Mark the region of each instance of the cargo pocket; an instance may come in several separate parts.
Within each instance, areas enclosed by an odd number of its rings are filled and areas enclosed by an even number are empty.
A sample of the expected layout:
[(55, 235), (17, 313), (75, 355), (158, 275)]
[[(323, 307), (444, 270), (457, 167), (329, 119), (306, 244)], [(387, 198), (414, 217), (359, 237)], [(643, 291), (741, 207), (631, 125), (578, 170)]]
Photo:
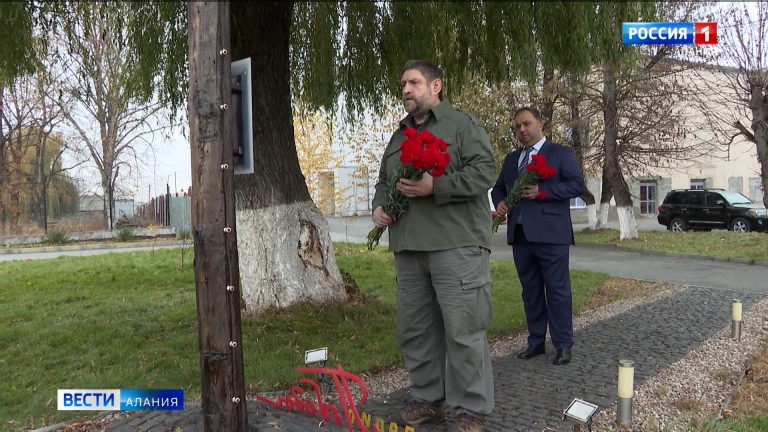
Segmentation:
[(475, 246), (462, 248), (462, 252), (467, 255), (467, 261), (471, 262), (470, 270), (461, 276), (461, 282), (462, 288), (468, 295), (470, 290), (474, 291), (474, 303), (475, 309), (473, 314), (475, 319), (476, 330), (486, 329), (490, 323), (492, 315), (492, 309), (490, 289), (489, 253), (483, 248)]
[(465, 260), (468, 264), (465, 271), (460, 276), (461, 284), (463, 290), (474, 289), (486, 285), (490, 283), (490, 278), (488, 265), (489, 255), (484, 249), (478, 246), (461, 247), (461, 251), (464, 256)]

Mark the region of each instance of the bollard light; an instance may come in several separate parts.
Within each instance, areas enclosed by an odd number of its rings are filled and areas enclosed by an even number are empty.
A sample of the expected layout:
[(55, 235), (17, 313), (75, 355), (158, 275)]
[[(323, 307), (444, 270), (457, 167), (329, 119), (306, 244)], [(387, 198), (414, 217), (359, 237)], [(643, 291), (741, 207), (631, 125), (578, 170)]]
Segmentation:
[(632, 420), (632, 405), (634, 373), (634, 363), (630, 360), (619, 360), (618, 374), (617, 409), (617, 424), (624, 426), (631, 426)]
[(742, 303), (740, 299), (732, 299), (732, 327), (731, 338), (740, 341), (741, 337), (742, 310)]

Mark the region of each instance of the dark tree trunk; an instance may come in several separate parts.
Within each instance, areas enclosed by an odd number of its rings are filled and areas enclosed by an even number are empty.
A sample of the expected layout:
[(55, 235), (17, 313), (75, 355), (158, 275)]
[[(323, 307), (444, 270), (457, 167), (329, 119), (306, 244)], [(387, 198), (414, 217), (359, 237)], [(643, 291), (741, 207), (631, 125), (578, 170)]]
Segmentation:
[(749, 105), (752, 112), (752, 120), (751, 124), (754, 135), (754, 141), (756, 145), (758, 159), (761, 169), (761, 181), (763, 192), (763, 204), (768, 208), (768, 88), (762, 83), (751, 83), (751, 90), (750, 101)]
[[(604, 137), (603, 145), (605, 154), (604, 175), (607, 179), (615, 199), (620, 225), (620, 239), (637, 238), (637, 224), (633, 213), (631, 196), (627, 185), (623, 177), (619, 163), (618, 132), (617, 97), (617, 79), (613, 65), (609, 63), (605, 65), (603, 76), (603, 91)], [(605, 197), (601, 197), (601, 203), (605, 203)]]
[(588, 171), (585, 165), (585, 159), (588, 150), (587, 145), (589, 141), (588, 133), (589, 131), (587, 123), (582, 117), (580, 107), (585, 94), (582, 81), (583, 77), (574, 73), (572, 73), (567, 76), (569, 89), (567, 101), (570, 113), (570, 117), (569, 122), (571, 130), (570, 137), (570, 144), (573, 148), (583, 176), (584, 184), (584, 192), (581, 196), (587, 206), (586, 210), (588, 229), (597, 229), (599, 222), (595, 202), (595, 198), (587, 186)]
[(601, 190), (601, 204), (609, 205), (613, 195), (611, 187), (611, 183), (607, 173), (607, 169), (604, 164), (602, 175)]
[(7, 210), (6, 205), (3, 201), (6, 193), (6, 183), (8, 180), (7, 149), (7, 145), (6, 129), (4, 109), (4, 85), (0, 82), (0, 234), (5, 234), (5, 227), (7, 219)]
[(294, 302), (306, 300), (324, 301), (345, 298), (344, 284), (334, 258), (327, 221), (311, 200), (299, 163), (295, 145), (291, 99), (289, 49), (293, 3), (289, 2), (250, 3), (232, 2), (232, 60), (250, 57), (252, 66), (252, 84), (254, 173), (236, 177), (236, 198), (241, 277), (247, 313), (254, 314), (271, 307), (285, 307)]
[(44, 169), (45, 148), (48, 138), (48, 134), (40, 132), (40, 137), (35, 150), (35, 163), (30, 176), (31, 212), (32, 219), (36, 222), (39, 228), (45, 231), (44, 187), (43, 183), (45, 174)]
[(22, 212), (21, 203), (21, 185), (19, 184), (23, 178), (23, 132), (18, 128), (15, 133), (9, 135), (7, 139), (7, 146), (10, 153), (8, 156), (8, 171), (10, 183), (7, 189), (9, 194), (8, 207), (8, 212), (10, 217), (9, 226), (10, 233), (15, 234), (21, 234), (21, 229), (19, 224)]
[(601, 198), (599, 207), (597, 211), (597, 215), (596, 228), (600, 229), (607, 228), (610, 209), (610, 202), (613, 197), (613, 194), (611, 188), (610, 181), (607, 175), (607, 170), (604, 163), (601, 178)]
[(543, 73), (541, 111), (540, 111), (544, 121), (544, 131), (545, 135), (551, 136), (552, 132), (553, 119), (554, 115), (554, 108), (557, 97), (556, 82), (554, 78), (554, 68), (551, 66), (545, 66)]
[(10, 191), (10, 225), (9, 229), (12, 234), (21, 234), (20, 229), (19, 223), (21, 214), (20, 193), (20, 189), (16, 187), (12, 187)]
[(221, 108), (231, 98), (230, 56), (219, 53), (230, 46), (230, 2), (189, 2), (188, 6), (189, 32), (188, 40), (189, 58), (189, 111), (192, 178), (192, 225), (195, 255), (194, 262), (198, 318), (203, 424), (205, 431), (243, 432), (248, 431), (241, 331), (240, 299), (234, 194), (233, 156), (230, 142), (231, 124), (228, 110)]
[(43, 216), (42, 225), (43, 231), (46, 235), (48, 231), (47, 227), (48, 221), (48, 207), (47, 203), (48, 199), (48, 184), (49, 180), (50, 180), (48, 176), (44, 176), (42, 180), (41, 186), (42, 202), (42, 208)]
[(582, 198), (587, 205), (595, 205), (595, 200), (594, 195), (590, 192), (586, 185), (587, 173), (584, 161), (587, 149), (586, 147), (588, 128), (585, 122), (581, 117), (580, 105), (583, 93), (579, 77), (574, 74), (569, 76), (569, 84), (571, 88), (571, 94), (568, 103), (570, 111), (571, 143), (583, 174), (584, 182), (584, 191)]
[(254, 209), (309, 200), (310, 198), (300, 167), (295, 147), (291, 98), (289, 59), (290, 28), (292, 2), (260, 3), (234, 2), (232, 6), (232, 61), (248, 57), (252, 58), (253, 78), (252, 83), (254, 159), (254, 175), (237, 176), (238, 208)]
[(105, 171), (102, 175), (102, 184), (101, 184), (103, 192), (102, 203), (103, 201), (102, 212), (102, 219), (103, 225), (106, 230), (110, 230), (110, 214), (111, 196), (110, 185), (112, 182), (112, 178), (108, 174), (112, 171)]

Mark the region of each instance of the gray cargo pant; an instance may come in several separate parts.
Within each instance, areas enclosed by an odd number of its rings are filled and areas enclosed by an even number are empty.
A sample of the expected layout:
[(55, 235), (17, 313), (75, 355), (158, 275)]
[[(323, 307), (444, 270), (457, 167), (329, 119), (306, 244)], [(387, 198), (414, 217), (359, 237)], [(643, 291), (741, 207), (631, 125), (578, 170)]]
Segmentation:
[(466, 412), (489, 415), (494, 405), (493, 381), (488, 341), (485, 332), (491, 318), (489, 250), (474, 246), (430, 252), (407, 251), (395, 254), (397, 278), (397, 306), (396, 333), (411, 379), (411, 394), (414, 399), (433, 402), (445, 399), (446, 405), (457, 413)]

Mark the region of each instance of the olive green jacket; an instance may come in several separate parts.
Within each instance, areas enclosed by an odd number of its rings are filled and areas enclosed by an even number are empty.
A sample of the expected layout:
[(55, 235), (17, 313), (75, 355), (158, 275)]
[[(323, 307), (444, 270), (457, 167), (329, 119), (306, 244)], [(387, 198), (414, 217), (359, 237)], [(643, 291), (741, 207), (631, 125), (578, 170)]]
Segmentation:
[(406, 137), (401, 133), (408, 127), (429, 131), (446, 142), (450, 156), (450, 162), (443, 175), (434, 179), (434, 190), (431, 196), (411, 198), (408, 210), (399, 219), (389, 226), (389, 249), (396, 253), (403, 251), (435, 251), (467, 246), (479, 246), (490, 247), (491, 229), (491, 219), (488, 190), (494, 185), (496, 166), (489, 139), (481, 123), (471, 114), (454, 108), (444, 100), (431, 109), (426, 121), (417, 128), (411, 114), (402, 120), (399, 128), (393, 135), (384, 153), (372, 205), (374, 210), (385, 203), (387, 191), (387, 181), (400, 167), (400, 146)]

